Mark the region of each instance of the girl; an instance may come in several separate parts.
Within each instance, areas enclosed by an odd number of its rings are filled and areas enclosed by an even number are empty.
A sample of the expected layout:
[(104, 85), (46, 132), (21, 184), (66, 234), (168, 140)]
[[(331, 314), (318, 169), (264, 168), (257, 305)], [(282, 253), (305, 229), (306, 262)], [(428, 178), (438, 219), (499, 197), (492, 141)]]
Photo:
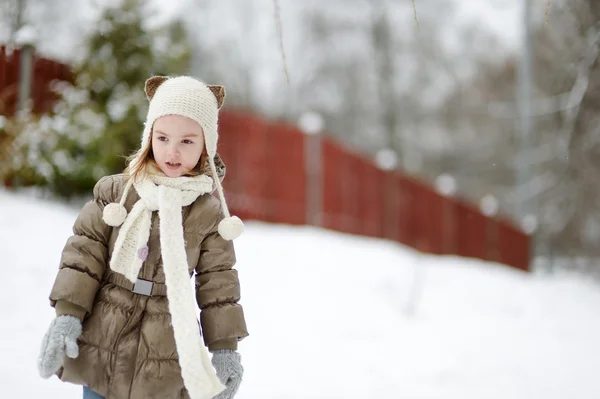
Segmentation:
[[(74, 235), (69, 238), (63, 251), (60, 267), (49, 298), (57, 313), (44, 338), (38, 362), (39, 374), (45, 379), (55, 374), (63, 381), (84, 385), (84, 398), (129, 399), (178, 399), (233, 398), (241, 382), (243, 371), (236, 343), (248, 335), (242, 307), (239, 303), (240, 289), (232, 241), (243, 232), (243, 224), (239, 218), (230, 216), (221, 185), (226, 169), (216, 151), (218, 113), (224, 101), (225, 91), (222, 86), (210, 86), (187, 76), (169, 78), (156, 76), (146, 80), (145, 92), (150, 102), (140, 149), (130, 157), (125, 173), (102, 178), (94, 187), (94, 199), (84, 206), (74, 225)], [(199, 325), (193, 296), (201, 310)], [(195, 292), (189, 279), (195, 273)], [(220, 201), (211, 195), (216, 188)], [(204, 344), (212, 354), (211, 360)]]

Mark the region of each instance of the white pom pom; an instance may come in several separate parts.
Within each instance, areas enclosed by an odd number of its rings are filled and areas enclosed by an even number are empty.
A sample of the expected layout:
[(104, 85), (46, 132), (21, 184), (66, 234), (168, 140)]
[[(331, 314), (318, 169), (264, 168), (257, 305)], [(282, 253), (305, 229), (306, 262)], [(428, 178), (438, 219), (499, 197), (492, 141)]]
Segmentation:
[(118, 203), (111, 203), (106, 205), (103, 211), (103, 219), (105, 223), (111, 226), (115, 227), (119, 226), (125, 221), (127, 214), (125, 207)]
[(226, 240), (232, 240), (238, 237), (243, 233), (244, 227), (243, 223), (240, 218), (236, 216), (232, 216), (222, 220), (219, 224), (218, 229), (219, 234)]

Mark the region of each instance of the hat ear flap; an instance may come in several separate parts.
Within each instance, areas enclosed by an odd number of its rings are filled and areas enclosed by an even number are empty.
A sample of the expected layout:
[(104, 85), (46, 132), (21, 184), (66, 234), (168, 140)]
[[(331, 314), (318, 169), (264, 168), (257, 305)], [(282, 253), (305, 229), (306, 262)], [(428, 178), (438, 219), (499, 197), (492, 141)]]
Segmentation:
[(215, 96), (217, 100), (218, 109), (221, 109), (224, 103), (226, 92), (224, 86), (218, 85), (208, 85), (208, 87)]
[(154, 76), (146, 80), (145, 85), (145, 92), (148, 99), (149, 100), (151, 100), (159, 86), (165, 81), (168, 80), (168, 77), (162, 76)]

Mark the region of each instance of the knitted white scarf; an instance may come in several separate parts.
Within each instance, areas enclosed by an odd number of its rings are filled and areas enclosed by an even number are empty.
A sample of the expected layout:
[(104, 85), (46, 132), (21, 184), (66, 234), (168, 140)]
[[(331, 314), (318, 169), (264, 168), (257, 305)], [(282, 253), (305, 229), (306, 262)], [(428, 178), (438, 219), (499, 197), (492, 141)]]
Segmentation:
[(116, 241), (110, 264), (112, 270), (122, 274), (129, 280), (135, 283), (148, 251), (147, 246), (150, 233), (152, 211), (158, 211), (160, 222), (160, 244), (167, 289), (167, 296), (182, 377), (191, 399), (207, 399), (212, 398), (224, 389), (212, 365), (206, 348), (202, 343), (197, 321), (193, 289), (191, 284), (184, 242), (182, 219), (182, 207), (192, 204), (199, 196), (213, 191), (213, 179), (206, 175), (174, 178), (152, 174), (146, 180), (132, 183), (141, 199), (135, 204), (125, 220)]

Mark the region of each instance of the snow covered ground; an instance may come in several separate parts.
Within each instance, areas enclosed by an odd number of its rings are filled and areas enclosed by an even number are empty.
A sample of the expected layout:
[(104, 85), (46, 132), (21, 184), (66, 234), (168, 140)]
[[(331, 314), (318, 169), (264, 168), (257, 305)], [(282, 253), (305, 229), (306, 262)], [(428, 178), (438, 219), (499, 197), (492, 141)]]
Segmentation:
[[(537, 399), (598, 398), (598, 373), (600, 366), (600, 287), (574, 276), (545, 277), (526, 274), (496, 265), (452, 257), (422, 256), (394, 243), (330, 232), (308, 227), (292, 227), (249, 222), (246, 233), (237, 242), (242, 295), (251, 336), (240, 344), (246, 374), (238, 399), (343, 398)], [(41, 339), (54, 314), (47, 301), (63, 245), (70, 232), (77, 211), (66, 206), (0, 190), (0, 256), (3, 279), (0, 294), (1, 325), (0, 330), (0, 398), (81, 398), (80, 387), (38, 377), (35, 364)], [(419, 301), (411, 314), (406, 311), (416, 271), (420, 287)]]

